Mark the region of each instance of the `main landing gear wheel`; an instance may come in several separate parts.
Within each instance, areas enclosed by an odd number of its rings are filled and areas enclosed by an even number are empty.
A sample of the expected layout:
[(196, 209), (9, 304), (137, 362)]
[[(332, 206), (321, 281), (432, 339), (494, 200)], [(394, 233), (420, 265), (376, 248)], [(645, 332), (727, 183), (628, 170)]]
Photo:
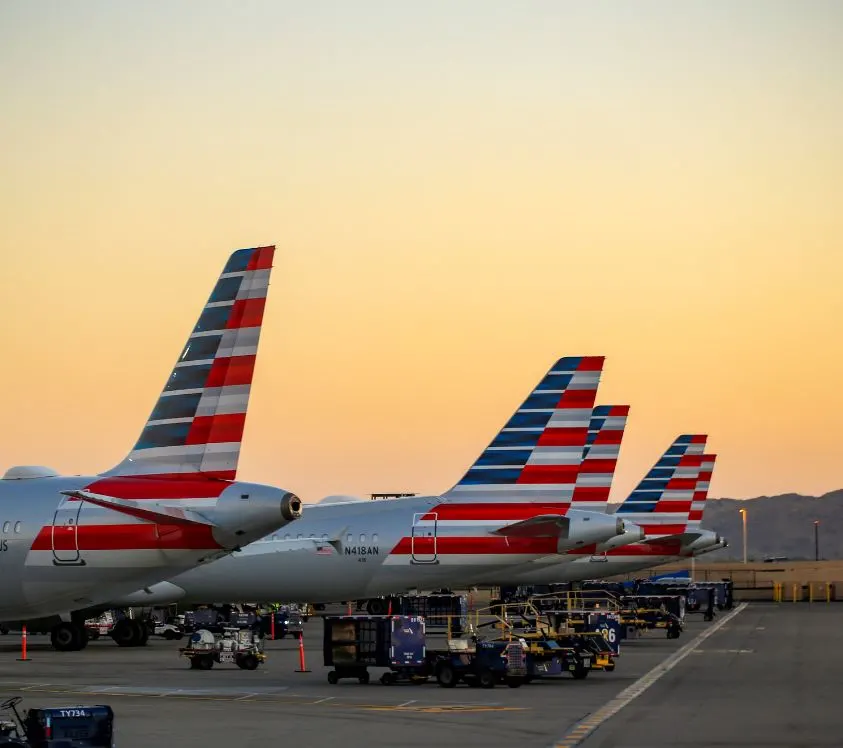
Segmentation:
[(78, 651), (83, 649), (87, 646), (88, 640), (87, 630), (81, 625), (70, 622), (62, 622), (53, 628), (51, 632), (51, 642), (54, 648), (58, 651)]
[(147, 644), (149, 634), (147, 627), (140, 622), (130, 619), (122, 619), (115, 624), (112, 631), (111, 636), (118, 645), (122, 647), (132, 647), (143, 646)]

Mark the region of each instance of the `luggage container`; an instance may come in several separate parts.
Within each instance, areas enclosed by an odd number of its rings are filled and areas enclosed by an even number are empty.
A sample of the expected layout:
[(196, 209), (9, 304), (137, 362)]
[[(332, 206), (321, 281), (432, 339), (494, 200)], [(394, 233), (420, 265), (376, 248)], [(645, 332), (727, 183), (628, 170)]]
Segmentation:
[(324, 665), (334, 667), (328, 674), (328, 683), (335, 684), (343, 678), (357, 678), (360, 684), (370, 683), (369, 667), (382, 667), (390, 669), (381, 676), (381, 683), (387, 685), (402, 680), (414, 682), (426, 682), (428, 669), (424, 619), (416, 616), (336, 616), (324, 618), (323, 651)]

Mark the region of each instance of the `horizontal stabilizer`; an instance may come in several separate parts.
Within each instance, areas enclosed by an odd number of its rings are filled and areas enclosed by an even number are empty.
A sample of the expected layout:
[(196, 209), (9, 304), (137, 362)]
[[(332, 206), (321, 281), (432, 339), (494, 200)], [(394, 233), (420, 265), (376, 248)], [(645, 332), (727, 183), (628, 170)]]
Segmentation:
[(176, 507), (152, 503), (147, 501), (142, 502), (96, 494), (83, 490), (70, 490), (60, 492), (67, 496), (153, 523), (196, 525), (204, 525), (212, 527), (217, 527), (215, 523), (195, 511)]
[(567, 538), (569, 533), (570, 520), (565, 516), (557, 515), (540, 515), (523, 521), (512, 523), (493, 531), (494, 534), (510, 537), (544, 537)]

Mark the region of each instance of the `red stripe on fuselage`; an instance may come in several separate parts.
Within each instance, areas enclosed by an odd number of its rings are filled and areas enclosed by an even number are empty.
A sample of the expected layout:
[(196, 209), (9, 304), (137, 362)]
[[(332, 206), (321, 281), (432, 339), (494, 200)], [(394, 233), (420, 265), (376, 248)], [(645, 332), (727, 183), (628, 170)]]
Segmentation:
[(431, 521), (435, 519), (441, 521), (448, 520), (499, 521), (516, 521), (549, 514), (564, 515), (571, 506), (567, 503), (502, 503), (493, 503), (442, 504), (427, 512), (421, 519)]
[[(524, 538), (485, 536), (476, 537), (437, 537), (435, 547), (437, 555), (495, 554), (518, 555), (549, 555), (557, 553), (557, 539), (552, 537)], [(414, 552), (418, 555), (432, 554), (434, 547), (431, 539), (405, 537), (392, 549), (391, 554), (400, 555), (409, 555)]]
[(635, 523), (644, 530), (645, 535), (678, 535), (686, 532), (687, 523), (675, 524), (652, 524), (637, 522)]
[(55, 550), (72, 551), (77, 549), (81, 551), (108, 550), (116, 551), (125, 550), (216, 550), (222, 548), (213, 538), (212, 528), (205, 525), (177, 525), (144, 523), (123, 525), (78, 525), (75, 530), (62, 526), (57, 527), (45, 526), (40, 530), (31, 547), (32, 551), (48, 551)]
[(142, 499), (179, 499), (218, 498), (230, 484), (227, 480), (197, 480), (194, 473), (192, 478), (179, 478), (177, 473), (174, 477), (115, 477), (99, 479), (85, 489), (91, 492), (116, 498), (137, 500)]
[(696, 478), (673, 478), (669, 480), (665, 490), (693, 490), (696, 488), (697, 480)]

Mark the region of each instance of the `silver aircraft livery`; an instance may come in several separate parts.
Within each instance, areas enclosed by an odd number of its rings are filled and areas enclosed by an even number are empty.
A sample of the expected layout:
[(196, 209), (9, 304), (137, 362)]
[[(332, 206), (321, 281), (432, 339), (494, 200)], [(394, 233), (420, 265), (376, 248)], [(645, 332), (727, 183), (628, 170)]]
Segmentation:
[[(56, 649), (73, 650), (85, 647), (84, 610), (217, 558), (298, 519), (302, 504), (296, 496), (279, 488), (236, 481), (236, 471), (275, 247), (236, 250), (229, 258), (134, 448), (118, 466), (95, 477), (62, 476), (47, 468), (26, 466), (9, 469), (0, 481), (0, 622), (46, 622)], [(145, 628), (126, 619), (114, 630), (117, 643), (141, 643)]]
[[(366, 598), (405, 591), (457, 585), (475, 577), (590, 544), (602, 543), (625, 533), (623, 518), (583, 509), (607, 495), (618, 448), (596, 444), (587, 459), (583, 459), (598, 384), (603, 365), (603, 357), (568, 357), (558, 360), (460, 481), (443, 495), (375, 500), (331, 501), (331, 497), (307, 508), (306, 516), (284, 533), (275, 533), (223, 559), (112, 602), (116, 605), (149, 605), (176, 602), (205, 602), (287, 600), (327, 602)], [(628, 543), (641, 537), (640, 532), (626, 537)]]

